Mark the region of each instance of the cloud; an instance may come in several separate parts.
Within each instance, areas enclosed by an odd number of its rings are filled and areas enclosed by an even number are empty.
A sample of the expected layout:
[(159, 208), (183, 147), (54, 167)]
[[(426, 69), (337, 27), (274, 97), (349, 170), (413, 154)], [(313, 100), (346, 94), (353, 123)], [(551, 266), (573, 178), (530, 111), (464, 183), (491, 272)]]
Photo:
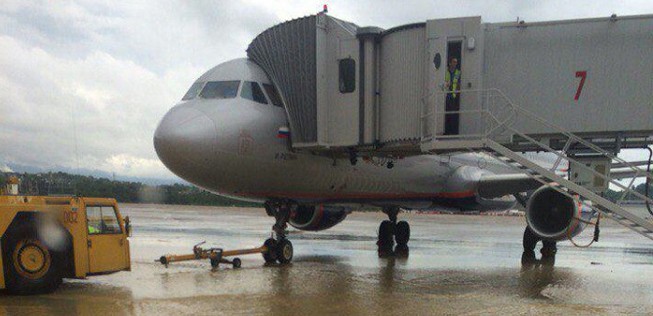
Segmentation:
[[(3, 161), (54, 167), (58, 165), (70, 167), (75, 164), (77, 154), (86, 160), (80, 159), (83, 166), (86, 161), (101, 161), (119, 154), (126, 154), (145, 159), (155, 159), (151, 139), (158, 120), (175, 101), (185, 85), (175, 80), (180, 74), (180, 70), (168, 69), (161, 77), (129, 60), (117, 59), (107, 53), (96, 51), (80, 59), (66, 59), (55, 56), (40, 48), (29, 47), (10, 37), (0, 35), (0, 51), (11, 52), (11, 55), (0, 55), (0, 66), (4, 71), (0, 75), (0, 89), (13, 92), (0, 95), (0, 103), (7, 105), (0, 110), (4, 132), (0, 136), (0, 146), (9, 150), (3, 153)], [(130, 176), (145, 176), (142, 170), (134, 168), (119, 170)], [(103, 171), (113, 172), (113, 165), (105, 163)], [(166, 174), (165, 168), (161, 167), (160, 174)]]
[[(159, 2), (141, 1), (118, 2), (108, 1), (72, 1), (54, 2), (5, 0), (0, 8), (0, 149), (0, 161), (49, 168), (57, 167), (98, 169), (124, 176), (157, 177), (174, 177), (158, 160), (152, 145), (152, 136), (159, 119), (179, 99), (194, 80), (212, 66), (233, 58), (244, 57), (247, 45), (258, 33), (282, 21), (315, 13), (321, 9), (324, 1), (163, 1)], [(387, 28), (403, 24), (436, 18), (481, 15), (486, 22), (513, 21), (517, 16), (528, 21), (603, 16), (613, 14), (636, 14), (653, 11), (653, 3), (646, 1), (622, 3), (603, 1), (548, 1), (505, 1), (488, 3), (484, 1), (404, 1), (400, 3), (388, 1), (339, 1), (327, 1), (334, 16), (362, 25), (376, 25)]]
[[(115, 7), (89, 1), (69, 2), (58, 5), (36, 2), (10, 2), (0, 8), (0, 109), (0, 123), (3, 127), (0, 139), (0, 161), (57, 169), (57, 167), (98, 169), (126, 176), (153, 177), (174, 177), (158, 160), (152, 147), (152, 136), (159, 119), (182, 95), (195, 78), (211, 67), (228, 59), (244, 56), (246, 46), (254, 35), (276, 21), (274, 15), (233, 4), (220, 4), (212, 2), (163, 2), (154, 6), (149, 2), (136, 2)], [(237, 17), (250, 12), (250, 19)]]
[(3, 163), (0, 163), (0, 172), (13, 172), (13, 171), (10, 167)]

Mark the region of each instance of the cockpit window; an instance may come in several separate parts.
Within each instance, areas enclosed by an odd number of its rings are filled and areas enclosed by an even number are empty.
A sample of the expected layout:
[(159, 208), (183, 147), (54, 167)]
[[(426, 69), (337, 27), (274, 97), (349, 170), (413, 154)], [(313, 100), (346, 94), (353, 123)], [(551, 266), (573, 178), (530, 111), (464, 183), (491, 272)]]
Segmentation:
[(238, 89), (240, 81), (212, 81), (206, 83), (200, 94), (200, 97), (208, 99), (219, 99), (236, 98)]
[(263, 86), (269, 98), (273, 105), (281, 107), (283, 106), (283, 103), (276, 89), (273, 85), (269, 84), (263, 83)]
[(241, 93), (241, 97), (260, 103), (264, 104), (268, 104), (268, 103), (258, 83), (255, 82), (245, 81), (242, 88)]
[(189, 100), (195, 98), (205, 83), (206, 82), (195, 82), (190, 88), (187, 92), (183, 97), (182, 100)]

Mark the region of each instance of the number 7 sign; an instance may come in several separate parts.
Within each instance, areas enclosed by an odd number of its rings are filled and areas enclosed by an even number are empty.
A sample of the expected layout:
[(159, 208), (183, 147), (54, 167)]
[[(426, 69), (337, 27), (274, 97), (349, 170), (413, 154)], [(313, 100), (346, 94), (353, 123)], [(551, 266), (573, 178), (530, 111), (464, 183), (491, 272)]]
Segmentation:
[(578, 101), (584, 85), (587, 75), (587, 71), (577, 71), (575, 75), (576, 78), (581, 78), (581, 79), (578, 86), (577, 91), (574, 98), (575, 101)]

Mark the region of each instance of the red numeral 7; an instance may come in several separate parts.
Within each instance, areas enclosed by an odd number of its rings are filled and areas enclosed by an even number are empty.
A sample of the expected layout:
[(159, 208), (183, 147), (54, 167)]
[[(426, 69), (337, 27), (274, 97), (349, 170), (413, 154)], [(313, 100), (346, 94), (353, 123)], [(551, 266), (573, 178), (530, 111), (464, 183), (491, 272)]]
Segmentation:
[(581, 78), (577, 91), (575, 95), (574, 100), (579, 100), (580, 95), (584, 85), (585, 79), (586, 81), (587, 71), (577, 71), (575, 75), (576, 78)]

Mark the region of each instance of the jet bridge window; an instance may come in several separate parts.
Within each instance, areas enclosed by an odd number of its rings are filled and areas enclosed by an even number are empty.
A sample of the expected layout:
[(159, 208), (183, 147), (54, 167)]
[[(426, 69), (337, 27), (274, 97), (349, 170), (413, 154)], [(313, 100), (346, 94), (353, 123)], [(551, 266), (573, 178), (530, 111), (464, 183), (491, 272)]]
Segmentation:
[(280, 96), (279, 96), (278, 92), (274, 86), (270, 84), (263, 83), (263, 86), (269, 98), (273, 105), (281, 107), (283, 107), (283, 103)]
[(200, 94), (200, 97), (208, 99), (221, 99), (236, 98), (237, 94), (240, 82), (241, 81), (212, 81), (206, 83)]
[(339, 61), (339, 89), (341, 93), (350, 93), (355, 91), (355, 70), (356, 66), (355, 64), (355, 60), (350, 58), (346, 58), (348, 59), (343, 59)]
[(206, 82), (195, 82), (190, 88), (187, 92), (183, 97), (182, 100), (190, 100), (196, 97), (199, 92), (202, 88), (205, 83)]
[(255, 82), (245, 81), (242, 88), (241, 93), (241, 97), (247, 99), (263, 104), (268, 104), (264, 94), (258, 83)]

